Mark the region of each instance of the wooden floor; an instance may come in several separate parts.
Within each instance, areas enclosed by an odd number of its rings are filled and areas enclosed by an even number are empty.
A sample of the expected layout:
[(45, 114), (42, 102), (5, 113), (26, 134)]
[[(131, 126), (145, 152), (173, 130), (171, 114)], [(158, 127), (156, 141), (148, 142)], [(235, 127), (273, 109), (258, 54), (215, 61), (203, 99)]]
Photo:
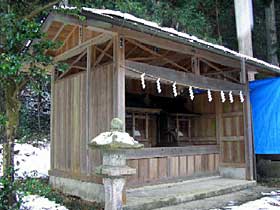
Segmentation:
[(215, 196), (230, 193), (236, 191), (242, 190), (256, 185), (256, 181), (251, 181), (239, 180), (223, 178), (218, 176), (213, 176), (215, 177), (210, 177), (168, 184), (157, 185), (153, 186), (149, 186), (127, 190), (127, 204), (124, 209), (129, 210), (147, 210), (170, 206), (201, 199)]

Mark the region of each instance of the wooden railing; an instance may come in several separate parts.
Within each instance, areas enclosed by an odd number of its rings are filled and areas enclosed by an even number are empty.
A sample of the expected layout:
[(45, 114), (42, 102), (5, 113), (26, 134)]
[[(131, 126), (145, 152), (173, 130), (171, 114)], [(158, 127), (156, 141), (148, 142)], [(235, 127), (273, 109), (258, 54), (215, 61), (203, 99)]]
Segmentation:
[(145, 148), (140, 150), (125, 151), (128, 158), (128, 165), (132, 167), (137, 169), (137, 174), (127, 179), (127, 183), (128, 187), (133, 186), (140, 186), (152, 183), (164, 182), (181, 179), (185, 179), (209, 175), (213, 175), (218, 173), (219, 161), (220, 156), (219, 151), (219, 145), (209, 145), (205, 146), (198, 146), (176, 147)]

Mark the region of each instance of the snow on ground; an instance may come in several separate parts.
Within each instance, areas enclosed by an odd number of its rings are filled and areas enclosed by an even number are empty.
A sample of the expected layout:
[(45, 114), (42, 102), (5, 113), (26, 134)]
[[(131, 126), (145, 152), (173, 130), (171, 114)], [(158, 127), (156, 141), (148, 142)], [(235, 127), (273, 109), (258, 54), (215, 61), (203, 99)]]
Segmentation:
[[(36, 178), (43, 177), (48, 177), (48, 171), (50, 168), (50, 146), (51, 145), (47, 144), (42, 147), (38, 148), (33, 146), (29, 144), (15, 144), (15, 163), (16, 169), (18, 169), (17, 173), (17, 177), (23, 177), (27, 176)], [(23, 197), (23, 204), (21, 209), (36, 210), (68, 210), (67, 208), (45, 198), (37, 195), (29, 195)], [(3, 173), (2, 168), (2, 154), (0, 154), (0, 177)]]
[(257, 200), (251, 201), (243, 204), (239, 206), (232, 206), (230, 205), (222, 209), (227, 210), (279, 210), (280, 208), (280, 191), (275, 192), (275, 191), (270, 192), (272, 193), (266, 193), (262, 194), (267, 196), (265, 197), (263, 197)]
[[(17, 173), (17, 177), (23, 177), (26, 175), (33, 177), (47, 177), (48, 175), (48, 171), (50, 168), (50, 146), (51, 145), (47, 144), (43, 147), (38, 148), (33, 146), (29, 144), (15, 144), (15, 168), (19, 170), (15, 173)], [(3, 174), (2, 167), (0, 169), (0, 176)], [(2, 155), (0, 155), (0, 162), (2, 162)], [(33, 172), (36, 171), (36, 173)]]
[(65, 207), (60, 205), (55, 203), (56, 202), (51, 201), (46, 198), (35, 195), (28, 195), (30, 196), (25, 196), (23, 199), (24, 204), (23, 205), (21, 208), (23, 209), (36, 210), (69, 210)]

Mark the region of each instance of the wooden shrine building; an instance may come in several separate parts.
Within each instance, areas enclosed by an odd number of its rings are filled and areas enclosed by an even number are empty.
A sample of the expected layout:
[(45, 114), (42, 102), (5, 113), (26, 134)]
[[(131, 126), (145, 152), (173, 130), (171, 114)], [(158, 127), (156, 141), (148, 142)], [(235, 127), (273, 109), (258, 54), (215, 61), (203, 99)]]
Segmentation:
[(128, 164), (137, 169), (137, 174), (127, 179), (127, 188), (199, 177), (217, 175), (234, 178), (254, 180), (254, 159), (250, 101), (248, 89), (247, 72), (252, 71), (274, 76), (280, 74), (280, 69), (257, 59), (245, 56), (223, 47), (206, 42), (190, 35), (167, 28), (163, 28), (152, 22), (146, 21), (121, 12), (83, 8), (81, 15), (85, 17), (85, 21), (74, 15), (55, 13), (50, 14), (43, 25), (43, 29), (47, 34), (48, 39), (64, 43), (59, 49), (46, 52), (54, 57), (55, 61), (67, 63), (69, 67), (64, 73), (53, 69), (52, 76), (51, 155), (50, 183), (55, 187), (88, 200), (103, 201), (103, 190), (101, 178), (95, 175), (95, 168), (101, 164), (101, 156), (99, 150), (93, 150), (88, 147), (89, 141), (100, 133), (109, 130), (111, 118), (118, 117), (124, 121), (126, 132), (145, 145), (144, 149), (137, 151), (127, 151)]

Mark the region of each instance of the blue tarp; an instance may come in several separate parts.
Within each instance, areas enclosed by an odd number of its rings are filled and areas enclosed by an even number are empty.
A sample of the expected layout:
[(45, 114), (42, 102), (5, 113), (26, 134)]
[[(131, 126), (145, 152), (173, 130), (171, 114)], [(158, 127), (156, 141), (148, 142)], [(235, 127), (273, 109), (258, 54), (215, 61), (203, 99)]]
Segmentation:
[(272, 78), (274, 79), (257, 80), (250, 83), (250, 96), (252, 109), (253, 125), (254, 134), (255, 154), (280, 154), (280, 78)]

